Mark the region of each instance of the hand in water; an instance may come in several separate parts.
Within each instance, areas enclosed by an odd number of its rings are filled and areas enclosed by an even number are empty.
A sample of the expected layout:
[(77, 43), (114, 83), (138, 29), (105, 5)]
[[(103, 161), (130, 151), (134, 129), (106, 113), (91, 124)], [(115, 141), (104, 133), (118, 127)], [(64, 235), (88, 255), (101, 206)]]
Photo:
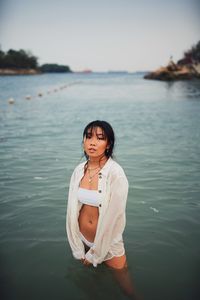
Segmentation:
[(85, 259), (81, 259), (81, 261), (84, 265), (88, 266), (91, 265), (91, 261), (90, 263), (89, 261)]

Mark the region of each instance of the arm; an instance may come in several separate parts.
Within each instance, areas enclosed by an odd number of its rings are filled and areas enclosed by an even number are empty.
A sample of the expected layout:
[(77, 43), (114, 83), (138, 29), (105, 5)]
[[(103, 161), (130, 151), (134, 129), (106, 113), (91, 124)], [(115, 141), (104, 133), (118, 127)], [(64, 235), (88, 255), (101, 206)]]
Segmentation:
[(74, 170), (71, 176), (70, 180), (68, 196), (67, 208), (66, 225), (66, 229), (69, 243), (73, 249), (73, 244), (72, 246), (71, 241), (73, 241), (72, 226), (71, 221), (72, 223), (72, 204), (70, 200), (71, 200), (72, 196), (73, 188), (75, 177), (75, 170)]
[(79, 259), (84, 258), (84, 254), (82, 242), (77, 237), (78, 228), (77, 215), (77, 206), (76, 197), (74, 194), (74, 188), (76, 188), (76, 168), (71, 177), (69, 188), (68, 199), (67, 207), (66, 226), (67, 235), (70, 246), (71, 247), (73, 256), (77, 259)]

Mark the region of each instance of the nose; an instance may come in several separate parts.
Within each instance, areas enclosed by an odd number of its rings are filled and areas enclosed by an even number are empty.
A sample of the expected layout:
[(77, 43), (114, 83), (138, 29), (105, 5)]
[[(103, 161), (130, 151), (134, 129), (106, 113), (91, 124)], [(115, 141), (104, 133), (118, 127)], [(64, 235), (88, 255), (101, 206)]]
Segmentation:
[(93, 137), (92, 139), (91, 137), (90, 144), (92, 147), (94, 145), (95, 147), (96, 143), (96, 139)]

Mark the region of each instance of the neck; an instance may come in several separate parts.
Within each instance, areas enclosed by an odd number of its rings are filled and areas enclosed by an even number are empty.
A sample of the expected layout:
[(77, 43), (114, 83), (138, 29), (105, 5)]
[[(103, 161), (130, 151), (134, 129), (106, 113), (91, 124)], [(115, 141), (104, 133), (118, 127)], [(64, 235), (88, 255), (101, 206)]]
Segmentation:
[(88, 163), (90, 167), (93, 167), (100, 166), (100, 167), (105, 164), (108, 158), (104, 155), (105, 156), (97, 157), (98, 158), (91, 157), (93, 158), (89, 157)]

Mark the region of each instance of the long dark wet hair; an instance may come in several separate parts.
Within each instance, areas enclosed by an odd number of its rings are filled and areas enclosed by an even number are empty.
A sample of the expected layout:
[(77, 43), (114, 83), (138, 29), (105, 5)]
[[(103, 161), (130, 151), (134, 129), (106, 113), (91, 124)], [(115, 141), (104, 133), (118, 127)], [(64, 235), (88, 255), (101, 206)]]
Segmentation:
[[(87, 137), (88, 133), (91, 133), (95, 128), (99, 127), (101, 128), (104, 135), (107, 140), (109, 148), (105, 150), (105, 155), (107, 158), (112, 157), (113, 157), (113, 152), (115, 141), (115, 135), (112, 127), (108, 122), (99, 120), (95, 120), (95, 121), (90, 122), (85, 128), (83, 132), (83, 139), (84, 141), (84, 137)], [(84, 154), (87, 160), (89, 159), (89, 158), (86, 152), (84, 150)], [(81, 142), (83, 143), (83, 141)]]

